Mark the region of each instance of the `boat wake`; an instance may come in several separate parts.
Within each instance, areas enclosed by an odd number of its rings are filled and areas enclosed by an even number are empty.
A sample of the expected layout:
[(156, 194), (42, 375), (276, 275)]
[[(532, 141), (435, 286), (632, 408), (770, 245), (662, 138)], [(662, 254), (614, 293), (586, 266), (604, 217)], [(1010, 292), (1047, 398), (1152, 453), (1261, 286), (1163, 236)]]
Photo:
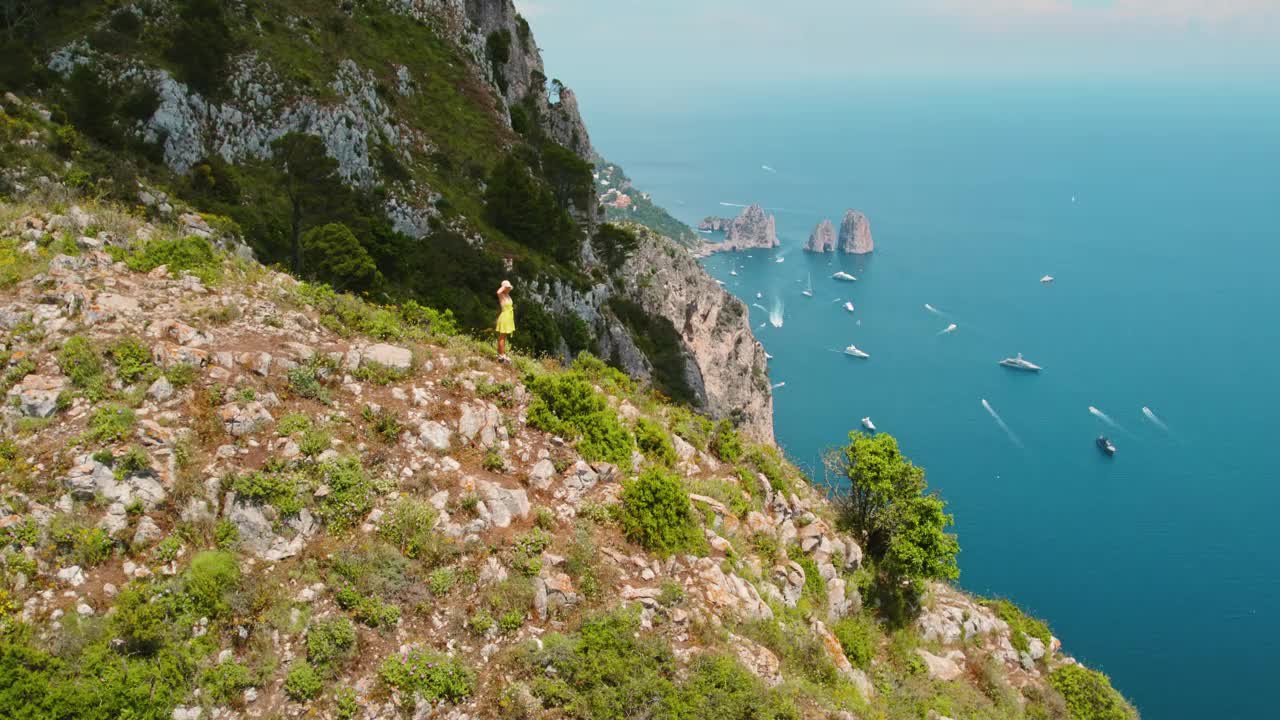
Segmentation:
[(754, 302), (751, 306), (759, 309), (767, 313), (769, 310), (761, 305)]
[(1089, 406), (1088, 411), (1093, 415), (1101, 420), (1108, 425), (1119, 430), (1125, 430), (1119, 424), (1104, 412), (1093, 406)]
[(928, 303), (924, 303), (924, 308), (928, 311), (937, 315), (945, 315), (935, 307)]
[(776, 328), (781, 328), (783, 325), (783, 304), (780, 299), (775, 302), (773, 309), (769, 311), (769, 323)]
[(725, 202), (721, 201), (719, 204), (726, 207), (732, 207), (745, 208), (749, 206), (742, 204)]
[(773, 168), (768, 165), (762, 165), (761, 168), (763, 170), (770, 173), (776, 174), (777, 170)]
[(947, 327), (937, 333), (937, 335), (941, 335), (948, 334), (954, 332), (957, 328), (956, 324), (952, 323)]
[(1013, 444), (1020, 448), (1024, 447), (1023, 443), (1013, 431), (1008, 426), (1002, 418), (986, 399), (982, 399), (981, 403), (996, 423), (1008, 437)]
[(1147, 406), (1144, 406), (1140, 409), (1143, 415), (1160, 429), (1163, 431), (1168, 432), (1169, 430), (1168, 426)]
[(772, 389), (778, 389), (783, 387), (787, 384), (786, 383), (785, 381), (772, 385)]

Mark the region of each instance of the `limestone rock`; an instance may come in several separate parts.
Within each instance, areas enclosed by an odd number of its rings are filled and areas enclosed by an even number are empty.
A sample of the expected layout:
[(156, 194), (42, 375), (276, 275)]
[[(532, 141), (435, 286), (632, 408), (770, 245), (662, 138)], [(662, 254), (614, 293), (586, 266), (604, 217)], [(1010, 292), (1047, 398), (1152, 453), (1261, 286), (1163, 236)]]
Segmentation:
[(413, 357), (412, 352), (408, 349), (383, 343), (370, 346), (361, 353), (361, 364), (372, 363), (398, 371), (405, 372), (411, 369)]
[(779, 658), (769, 649), (741, 636), (731, 635), (729, 641), (735, 654), (745, 667), (764, 682), (768, 687), (775, 687), (783, 682)]
[(810, 252), (823, 253), (835, 250), (837, 241), (836, 231), (832, 222), (828, 219), (824, 219), (817, 225), (804, 246), (804, 250)]
[(549, 459), (543, 458), (536, 463), (531, 469), (528, 474), (529, 484), (536, 489), (545, 489), (549, 487), (555, 475), (555, 466)]
[(438, 451), (444, 451), (449, 449), (452, 437), (452, 431), (439, 422), (433, 421), (425, 421), (418, 427), (419, 440), (428, 447)]
[(839, 247), (841, 252), (848, 254), (864, 254), (871, 253), (874, 249), (874, 243), (868, 218), (861, 212), (854, 210), (847, 210), (841, 224), (839, 238)]
[(948, 657), (937, 656), (921, 648), (917, 648), (916, 652), (926, 665), (929, 676), (936, 679), (947, 681), (956, 679), (963, 675), (964, 671), (956, 661)]
[(19, 383), (9, 390), (8, 397), (16, 399), (16, 407), (21, 414), (28, 417), (46, 418), (52, 416), (57, 409), (59, 395), (66, 389), (66, 379), (61, 377), (31, 374), (23, 378)]
[(731, 251), (758, 248), (772, 248), (780, 245), (776, 232), (776, 221), (774, 216), (767, 214), (758, 203), (747, 207), (725, 227), (725, 237), (723, 242), (714, 245), (714, 251)]

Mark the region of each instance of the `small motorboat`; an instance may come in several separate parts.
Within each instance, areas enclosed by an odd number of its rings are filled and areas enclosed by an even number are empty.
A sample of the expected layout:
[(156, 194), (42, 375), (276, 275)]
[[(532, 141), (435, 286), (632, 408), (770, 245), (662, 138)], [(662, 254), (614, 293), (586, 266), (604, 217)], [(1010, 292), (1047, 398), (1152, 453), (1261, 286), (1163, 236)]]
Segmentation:
[(806, 288), (802, 293), (805, 297), (813, 297), (813, 294), (811, 278), (811, 273), (808, 280), (808, 284)]
[(774, 356), (766, 352), (765, 355), (766, 359), (769, 360), (773, 359)]
[(727, 284), (723, 281), (718, 279), (716, 281), (720, 286), (724, 286)]
[(1024, 359), (1020, 352), (1013, 358), (1006, 358), (998, 362), (1003, 366), (1015, 369), (1032, 372), (1038, 372), (1043, 368)]
[(786, 259), (782, 257), (778, 257), (775, 261), (777, 263), (783, 263)]
[(877, 429), (870, 417), (869, 416), (861, 419), (861, 423), (863, 427), (869, 431), (874, 433)]
[(858, 279), (856, 277), (842, 271), (840, 271), (835, 273), (832, 277), (837, 280), (846, 281), (855, 281)]
[(785, 386), (787, 382), (783, 381), (773, 385), (771, 389), (779, 389)]
[(1050, 275), (1044, 275), (1039, 281), (1044, 284), (1052, 283), (1056, 279)]
[(844, 354), (854, 357), (861, 358), (868, 358), (871, 356), (864, 351), (851, 344), (851, 345), (845, 348)]
[(738, 272), (737, 274), (736, 270), (731, 270), (730, 275), (733, 276), (737, 276)]
[(845, 310), (851, 313), (855, 311), (854, 304), (850, 301), (846, 301), (843, 306)]
[(1114, 456), (1116, 449), (1115, 445), (1105, 436), (1099, 436), (1096, 441), (1098, 448), (1108, 456)]

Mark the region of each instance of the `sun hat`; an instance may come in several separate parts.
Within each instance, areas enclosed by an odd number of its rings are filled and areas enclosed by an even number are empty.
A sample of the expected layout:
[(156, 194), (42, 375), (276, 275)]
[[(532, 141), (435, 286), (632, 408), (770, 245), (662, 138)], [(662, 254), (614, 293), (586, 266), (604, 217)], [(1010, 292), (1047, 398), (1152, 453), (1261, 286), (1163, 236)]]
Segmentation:
[(501, 284), (500, 289), (512, 289), (513, 287), (511, 283), (507, 280), (503, 280)]

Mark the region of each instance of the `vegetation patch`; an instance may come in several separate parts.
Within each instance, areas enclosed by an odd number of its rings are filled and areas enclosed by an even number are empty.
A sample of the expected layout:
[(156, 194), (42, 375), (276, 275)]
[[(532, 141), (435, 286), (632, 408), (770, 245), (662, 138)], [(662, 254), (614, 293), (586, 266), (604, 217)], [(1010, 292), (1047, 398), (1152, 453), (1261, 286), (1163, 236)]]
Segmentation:
[(526, 384), (535, 397), (527, 413), (528, 423), (536, 428), (577, 441), (580, 454), (588, 461), (606, 461), (622, 467), (629, 466), (633, 444), (631, 435), (622, 427), (615, 412), (582, 374), (571, 371), (560, 374), (550, 374), (526, 378)]
[(624, 483), (621, 498), (620, 522), (629, 539), (664, 557), (679, 552), (701, 553), (705, 551), (705, 539), (693, 513), (688, 496), (678, 476), (652, 466), (635, 479)]
[(394, 655), (385, 659), (379, 670), (379, 676), (384, 683), (411, 698), (416, 694), (428, 701), (444, 701), (456, 703), (468, 698), (475, 688), (476, 678), (474, 671), (455, 658), (421, 650), (415, 650), (403, 655)]
[(1072, 720), (1135, 720), (1139, 716), (1129, 703), (1113, 688), (1109, 679), (1105, 674), (1077, 665), (1065, 665), (1049, 674), (1049, 684), (1065, 698), (1067, 708)]

